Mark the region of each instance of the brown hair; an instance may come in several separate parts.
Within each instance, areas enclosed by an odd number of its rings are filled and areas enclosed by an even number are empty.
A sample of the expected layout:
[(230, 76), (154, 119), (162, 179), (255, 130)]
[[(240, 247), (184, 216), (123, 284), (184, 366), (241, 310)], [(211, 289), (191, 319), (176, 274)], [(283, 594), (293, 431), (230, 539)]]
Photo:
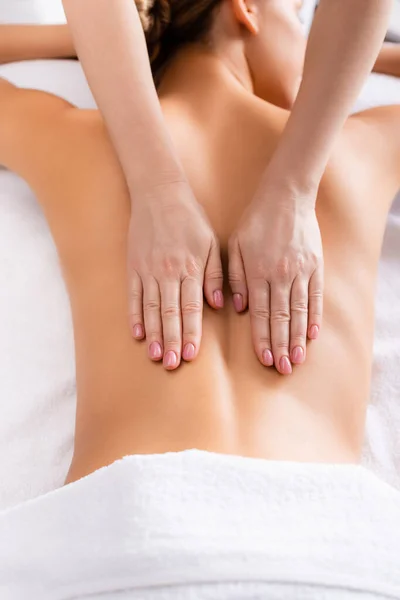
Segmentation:
[(181, 47), (189, 43), (204, 41), (211, 27), (215, 10), (220, 4), (222, 0), (135, 0), (145, 34), (153, 75), (156, 85), (159, 84), (165, 68), (172, 57)]

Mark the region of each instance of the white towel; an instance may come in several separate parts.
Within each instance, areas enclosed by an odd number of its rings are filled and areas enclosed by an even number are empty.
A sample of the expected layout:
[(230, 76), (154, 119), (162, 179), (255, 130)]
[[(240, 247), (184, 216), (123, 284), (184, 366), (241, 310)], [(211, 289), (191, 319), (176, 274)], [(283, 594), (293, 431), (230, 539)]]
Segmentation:
[[(72, 453), (75, 407), (75, 388), (72, 326), (68, 300), (61, 276), (55, 249), (44, 218), (32, 194), (26, 185), (13, 174), (0, 170), (0, 396), (1, 402), (0, 435), (0, 510), (52, 490), (63, 483)], [(371, 403), (368, 414), (364, 464), (387, 481), (400, 488), (400, 309), (400, 198), (390, 214), (381, 262), (376, 310), (377, 320)], [(58, 93), (81, 107), (93, 107), (94, 103), (78, 63), (74, 61), (36, 61), (38, 62), (0, 66), (0, 74), (23, 86), (32, 86)], [(370, 102), (400, 103), (400, 80), (375, 76), (367, 86), (362, 101), (366, 106)]]
[(207, 598), (220, 599), (313, 599), (400, 598), (400, 494), (360, 466), (317, 465), (277, 462), (205, 453), (194, 450), (175, 454), (127, 457), (69, 486), (0, 514), (0, 597), (4, 600), (59, 600), (89, 598), (101, 600), (114, 598), (147, 599)]

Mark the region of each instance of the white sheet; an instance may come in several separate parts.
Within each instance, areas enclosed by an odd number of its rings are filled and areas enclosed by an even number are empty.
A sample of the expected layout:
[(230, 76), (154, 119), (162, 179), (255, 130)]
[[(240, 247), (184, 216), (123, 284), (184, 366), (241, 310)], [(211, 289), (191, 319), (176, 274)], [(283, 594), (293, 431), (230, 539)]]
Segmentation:
[(0, 595), (3, 600), (60, 600), (89, 598), (100, 600), (286, 600), (374, 600), (400, 597), (400, 494), (363, 468), (352, 465), (315, 465), (277, 462), (220, 455), (196, 451), (173, 454), (128, 457), (60, 490), (0, 514)]
[(65, 16), (61, 0), (0, 0), (0, 24), (6, 23), (7, 24), (15, 23), (28, 24), (42, 24), (65, 23)]
[[(1, 413), (0, 426), (0, 509), (37, 496), (62, 484), (71, 458), (75, 405), (74, 363), (71, 320), (68, 301), (58, 266), (56, 253), (43, 216), (27, 186), (14, 175), (0, 170), (0, 389)], [(369, 409), (364, 463), (387, 481), (400, 488), (400, 327), (400, 198), (394, 206), (389, 221), (381, 263), (377, 304), (377, 324), (371, 405)], [(72, 61), (54, 62), (39, 62), (0, 66), (0, 72), (20, 85), (36, 87), (56, 92), (83, 107), (92, 107), (94, 103), (78, 64)], [(371, 78), (360, 105), (369, 105), (383, 102), (400, 104), (400, 81), (377, 76)]]

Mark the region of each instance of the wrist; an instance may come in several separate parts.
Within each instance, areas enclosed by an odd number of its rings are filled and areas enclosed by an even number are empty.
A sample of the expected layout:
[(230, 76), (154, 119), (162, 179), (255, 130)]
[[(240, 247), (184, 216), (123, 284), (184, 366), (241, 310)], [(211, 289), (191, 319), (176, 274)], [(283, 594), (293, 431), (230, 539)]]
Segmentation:
[(318, 165), (311, 165), (304, 161), (300, 160), (292, 161), (278, 155), (273, 158), (262, 179), (279, 189), (285, 189), (296, 197), (299, 196), (309, 196), (317, 193), (323, 173), (323, 169)]
[(197, 202), (185, 174), (179, 164), (169, 165), (162, 164), (157, 170), (153, 166), (145, 173), (141, 177), (132, 179), (128, 186), (130, 194), (131, 202), (138, 206), (146, 206), (151, 210), (159, 211), (165, 208), (169, 209), (186, 206), (189, 207)]
[(160, 191), (179, 186), (188, 185), (187, 179), (182, 166), (169, 139), (164, 139), (159, 136), (149, 140), (147, 136), (142, 145), (135, 140), (133, 151), (137, 152), (140, 147), (142, 148), (140, 155), (136, 157), (131, 155), (131, 159), (126, 167), (126, 176), (128, 187), (132, 197), (144, 200), (147, 198), (150, 199), (154, 196), (160, 197)]
[(275, 210), (280, 208), (298, 212), (311, 210), (315, 209), (317, 195), (320, 182), (320, 178), (307, 178), (299, 176), (294, 172), (272, 170), (268, 169), (264, 175), (256, 195), (256, 201), (268, 206), (273, 206)]

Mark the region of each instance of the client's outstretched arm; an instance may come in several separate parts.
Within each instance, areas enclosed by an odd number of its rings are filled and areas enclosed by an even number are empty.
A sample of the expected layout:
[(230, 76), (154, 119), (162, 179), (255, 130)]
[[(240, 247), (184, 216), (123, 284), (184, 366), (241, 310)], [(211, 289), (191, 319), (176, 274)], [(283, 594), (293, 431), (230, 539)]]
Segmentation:
[(0, 64), (11, 62), (27, 60), (58, 58), (67, 58), (76, 57), (75, 51), (71, 36), (67, 25), (0, 25)]
[(400, 77), (400, 44), (384, 44), (380, 52), (376, 62), (373, 69), (374, 72), (380, 73), (397, 77)]

